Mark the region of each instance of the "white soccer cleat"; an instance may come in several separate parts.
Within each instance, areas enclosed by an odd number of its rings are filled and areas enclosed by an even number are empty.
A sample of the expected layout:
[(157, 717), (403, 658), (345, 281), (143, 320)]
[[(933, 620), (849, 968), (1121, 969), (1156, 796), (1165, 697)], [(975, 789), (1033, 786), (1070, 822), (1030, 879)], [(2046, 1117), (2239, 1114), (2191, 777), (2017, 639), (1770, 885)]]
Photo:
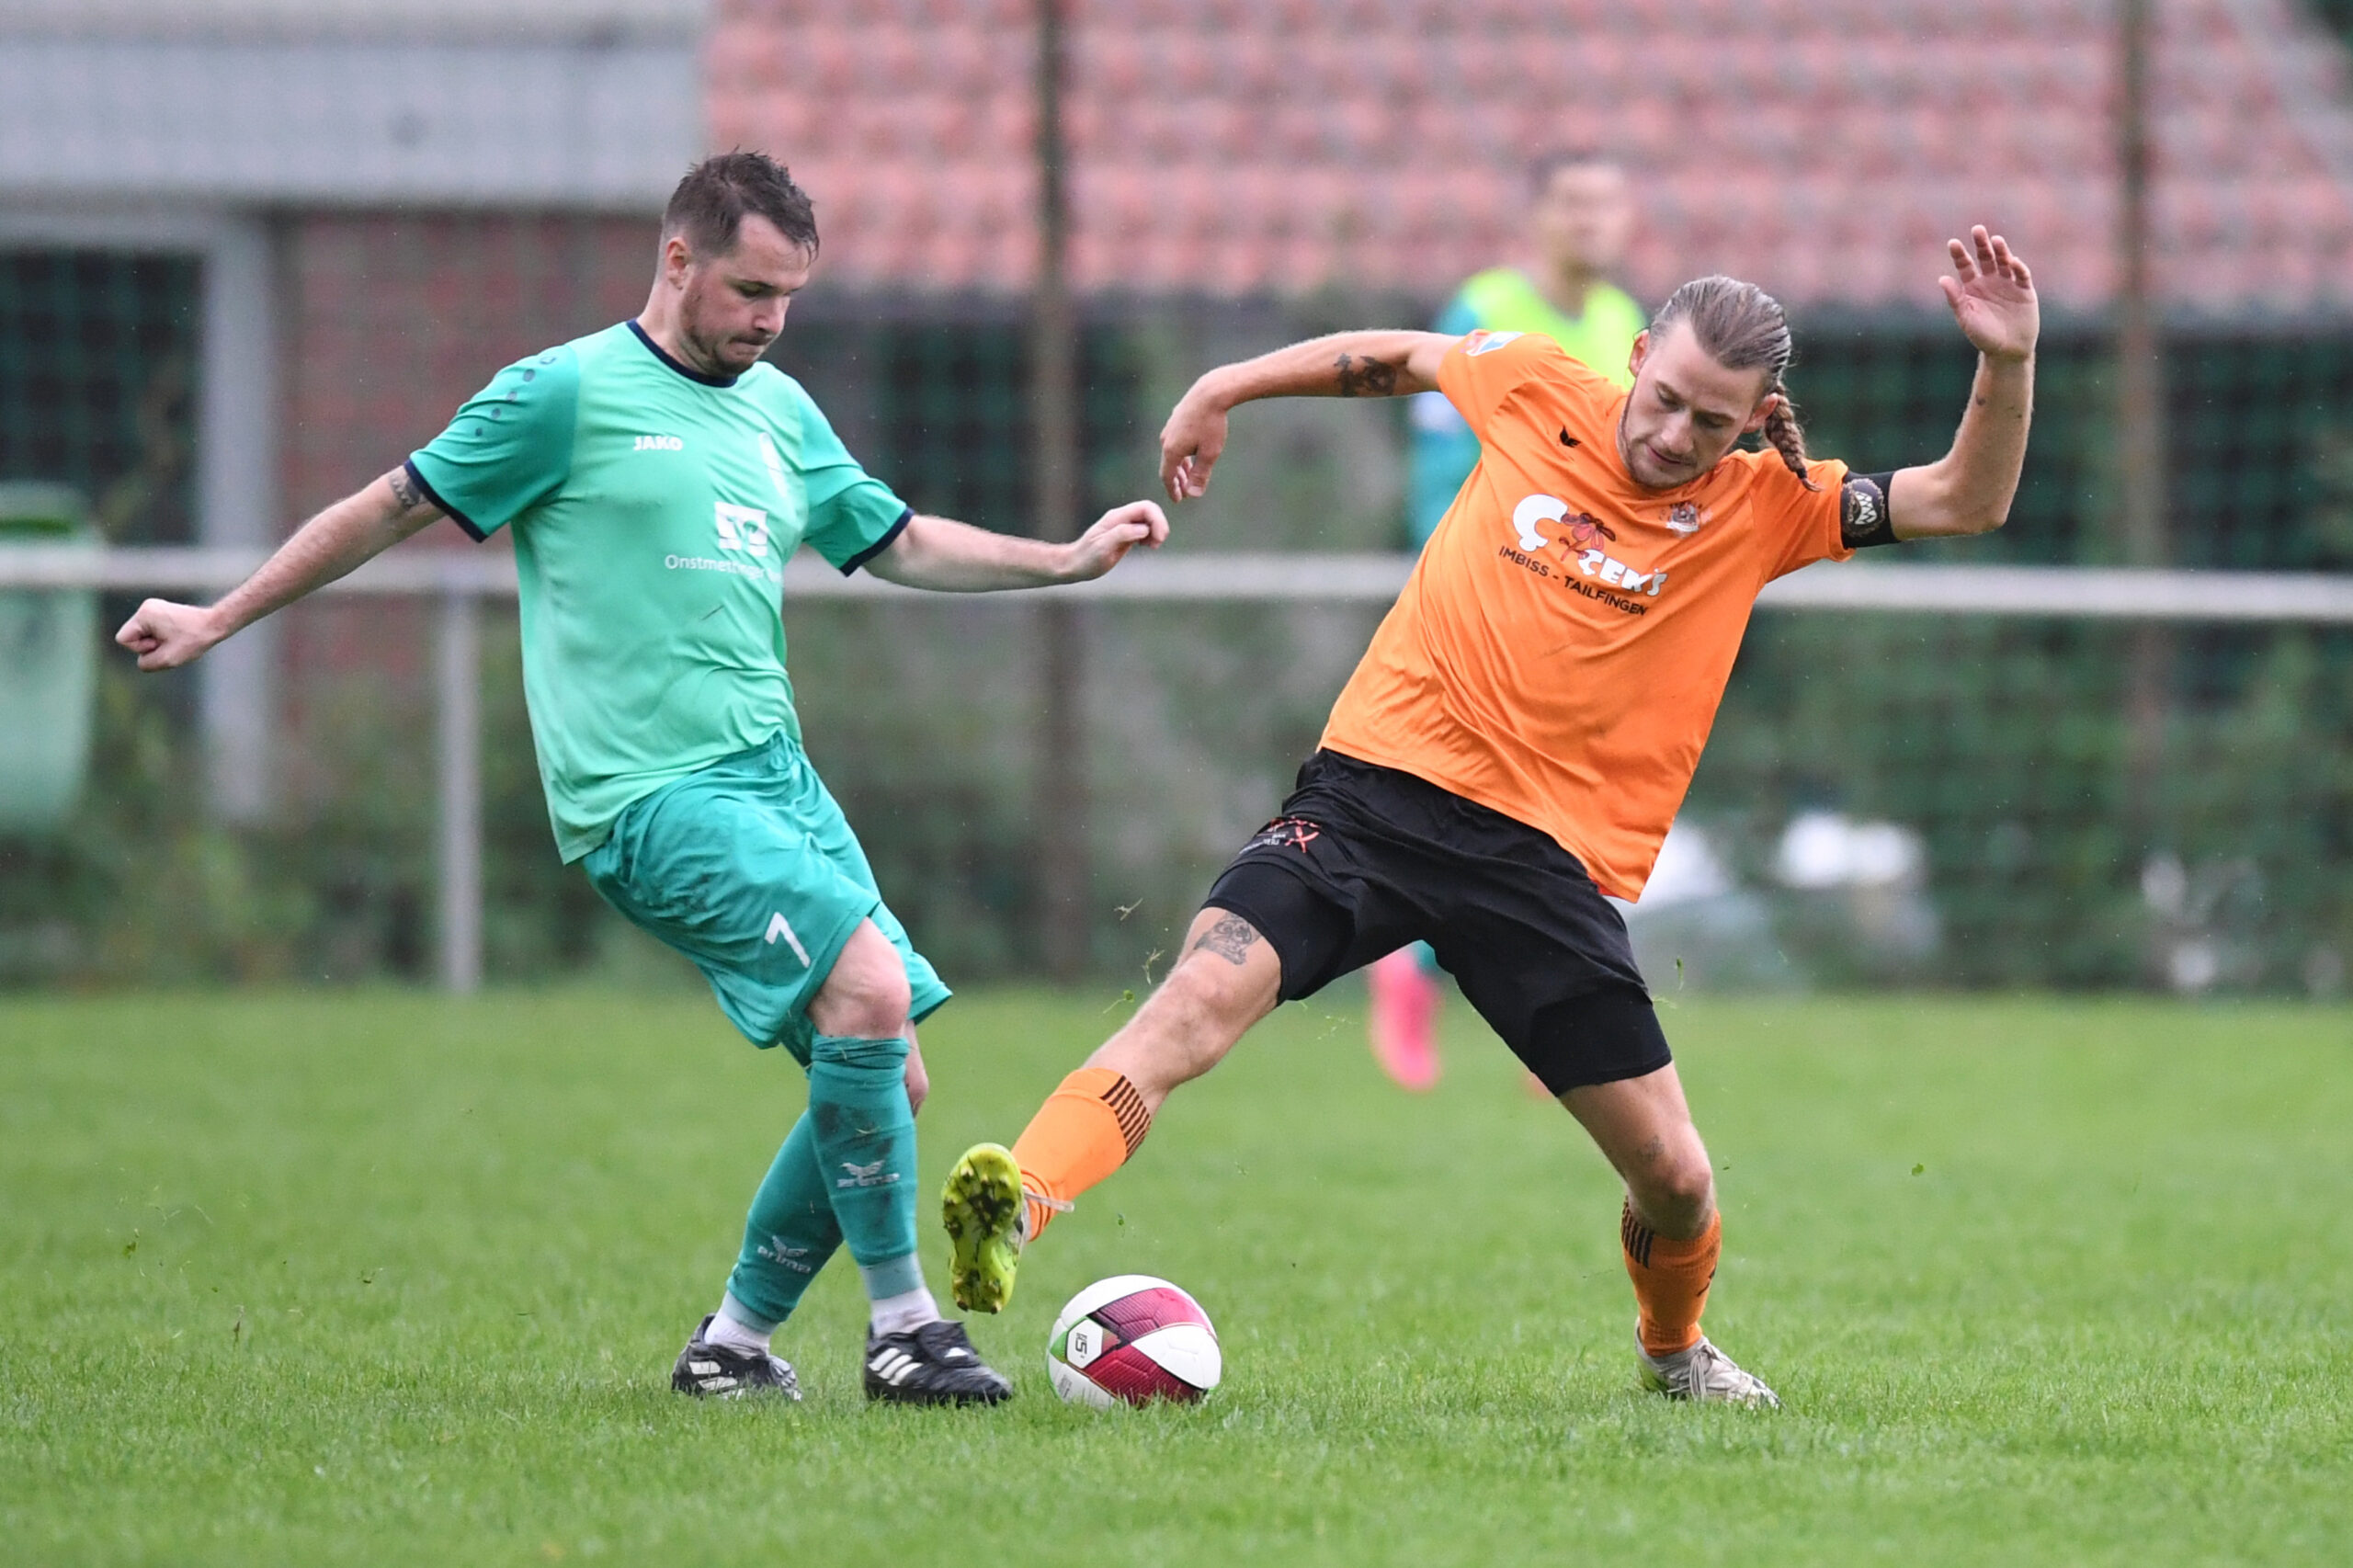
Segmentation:
[(1637, 1352), (1646, 1387), (1668, 1398), (1697, 1403), (1730, 1403), (1758, 1408), (1778, 1409), (1781, 1403), (1773, 1391), (1752, 1374), (1743, 1369), (1703, 1335), (1691, 1348), (1663, 1358), (1653, 1358), (1643, 1346), (1637, 1337)]

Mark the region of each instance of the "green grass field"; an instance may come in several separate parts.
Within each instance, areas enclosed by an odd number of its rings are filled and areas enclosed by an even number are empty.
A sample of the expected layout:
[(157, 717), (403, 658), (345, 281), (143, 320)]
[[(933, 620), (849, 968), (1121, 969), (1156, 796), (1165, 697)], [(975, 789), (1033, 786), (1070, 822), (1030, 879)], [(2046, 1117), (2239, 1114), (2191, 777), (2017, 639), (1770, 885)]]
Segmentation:
[[(695, 1405), (666, 1391), (671, 1357), (721, 1287), (749, 1190), (801, 1097), (790, 1062), (744, 1049), (700, 998), (562, 993), (453, 1004), (402, 994), (6, 1001), (0, 1012), (0, 1558), (10, 1562), (1345, 1563), (2346, 1563), (2353, 1539), (2353, 1013), (2309, 1008), (1927, 999), (1682, 1004), (1666, 1017), (1722, 1181), (1728, 1247), (1708, 1327), (1784, 1394), (1780, 1414), (1674, 1407), (1634, 1392), (1612, 1180), (1562, 1112), (1524, 1096), (1503, 1051), (1454, 1008), (1447, 1082), (1427, 1099), (1393, 1092), (1369, 1066), (1353, 1014), (1288, 1007), (1217, 1074), (1174, 1100), (1142, 1155), (1033, 1253), (1012, 1311), (976, 1334), (1021, 1390), (995, 1413), (873, 1410), (858, 1395), (856, 1278), (837, 1267), (779, 1339), (810, 1391), (800, 1407)], [(1065, 1296), (1104, 1273), (1162, 1272), (1194, 1289), (1222, 1326), (1228, 1381), (1204, 1407), (1093, 1415), (1054, 1402), (1040, 1366), (1045, 1327)], [(1112, 1021), (1102, 1001), (1000, 994), (960, 1001), (925, 1032), (937, 1090), (923, 1122), (929, 1180), (973, 1137), (1005, 1137)]]

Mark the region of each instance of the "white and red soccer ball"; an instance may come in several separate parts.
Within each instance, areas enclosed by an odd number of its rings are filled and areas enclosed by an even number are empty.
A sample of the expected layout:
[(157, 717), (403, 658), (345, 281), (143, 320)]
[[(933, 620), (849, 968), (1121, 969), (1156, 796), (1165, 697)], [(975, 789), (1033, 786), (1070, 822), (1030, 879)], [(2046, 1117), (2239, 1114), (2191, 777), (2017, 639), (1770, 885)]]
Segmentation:
[(1198, 1402), (1217, 1386), (1222, 1375), (1222, 1355), (1214, 1329), (1206, 1312), (1188, 1292), (1165, 1279), (1129, 1274), (1098, 1281), (1074, 1297), (1054, 1323), (1046, 1356), (1054, 1391), (1065, 1402), (1105, 1409), (1119, 1402), (1142, 1405), (1156, 1398), (1183, 1403)]

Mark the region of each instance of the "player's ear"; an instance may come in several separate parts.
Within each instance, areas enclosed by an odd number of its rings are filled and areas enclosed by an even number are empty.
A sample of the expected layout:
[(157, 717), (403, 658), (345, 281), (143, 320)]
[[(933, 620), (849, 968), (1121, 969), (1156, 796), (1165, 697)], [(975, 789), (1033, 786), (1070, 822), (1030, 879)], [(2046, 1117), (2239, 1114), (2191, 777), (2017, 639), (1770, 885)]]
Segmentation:
[(662, 273), (665, 279), (676, 286), (682, 286), (694, 259), (688, 242), (683, 233), (675, 233), (665, 236), (662, 245)]
[(1646, 327), (1636, 335), (1631, 349), (1628, 368), (1630, 375), (1637, 377), (1648, 355), (1651, 338), (1650, 331)]
[(1742, 429), (1742, 435), (1753, 434), (1761, 431), (1784, 401), (1783, 394), (1769, 391), (1759, 402)]

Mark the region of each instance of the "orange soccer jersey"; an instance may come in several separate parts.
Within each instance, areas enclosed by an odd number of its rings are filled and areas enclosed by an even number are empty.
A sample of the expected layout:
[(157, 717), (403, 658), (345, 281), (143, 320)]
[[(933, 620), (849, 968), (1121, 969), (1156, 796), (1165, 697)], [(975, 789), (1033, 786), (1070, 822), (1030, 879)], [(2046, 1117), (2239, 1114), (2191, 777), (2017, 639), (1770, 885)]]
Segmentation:
[(1443, 359), (1438, 386), (1480, 437), (1483, 454), (1334, 708), (1322, 744), (1359, 760), (1401, 769), (1545, 832), (1579, 858), (1604, 892), (1637, 898), (1699, 761), (1756, 594), (1768, 580), (1823, 558), (1847, 558), (1838, 523), (1844, 464), (1816, 461), (1808, 470), (1819, 491), (1806, 491), (1775, 452), (1735, 451), (1694, 483), (1667, 492), (1639, 487), (1619, 459), (1614, 433), (1626, 395), (1540, 335), (1483, 332), (1467, 337)]

